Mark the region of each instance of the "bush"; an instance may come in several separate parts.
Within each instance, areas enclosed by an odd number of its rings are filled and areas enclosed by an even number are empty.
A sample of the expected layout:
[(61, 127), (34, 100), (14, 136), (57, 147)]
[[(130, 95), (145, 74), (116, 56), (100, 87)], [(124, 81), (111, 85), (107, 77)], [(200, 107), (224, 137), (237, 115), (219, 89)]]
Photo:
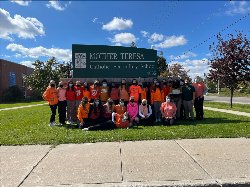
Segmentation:
[(3, 91), (2, 98), (2, 102), (13, 102), (22, 101), (24, 99), (24, 95), (22, 90), (17, 86), (15, 85), (16, 86), (12, 86), (7, 89)]

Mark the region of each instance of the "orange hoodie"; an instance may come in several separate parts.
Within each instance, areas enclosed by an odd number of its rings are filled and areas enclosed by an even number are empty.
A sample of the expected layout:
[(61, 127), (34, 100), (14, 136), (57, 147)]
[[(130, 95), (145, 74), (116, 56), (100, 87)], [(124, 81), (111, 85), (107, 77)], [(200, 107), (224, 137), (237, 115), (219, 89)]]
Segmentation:
[(43, 94), (43, 96), (44, 100), (48, 101), (49, 105), (56, 105), (58, 102), (58, 92), (55, 87), (51, 87), (49, 86)]
[(83, 119), (88, 118), (89, 111), (90, 105), (90, 103), (86, 103), (84, 107), (83, 106), (81, 103), (78, 108), (78, 112), (77, 117), (82, 124), (83, 120)]

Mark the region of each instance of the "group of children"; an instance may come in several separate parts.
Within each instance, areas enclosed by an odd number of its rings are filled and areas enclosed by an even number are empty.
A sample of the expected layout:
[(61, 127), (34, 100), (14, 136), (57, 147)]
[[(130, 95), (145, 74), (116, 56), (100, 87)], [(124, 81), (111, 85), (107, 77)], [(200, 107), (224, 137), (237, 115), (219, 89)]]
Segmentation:
[[(65, 125), (67, 120), (70, 123), (77, 123), (79, 128), (86, 130), (99, 130), (119, 128), (127, 128), (134, 125), (152, 125), (156, 122), (163, 122), (164, 125), (169, 125), (173, 124), (175, 119), (181, 118), (181, 107), (184, 101), (182, 92), (187, 96), (188, 93), (192, 94), (192, 97), (185, 97), (190, 98), (193, 102), (198, 101), (203, 97), (205, 86), (200, 83), (194, 83), (196, 84), (194, 89), (185, 89), (186, 81), (185, 82), (179, 79), (170, 79), (159, 81), (155, 78), (152, 83), (138, 83), (136, 79), (133, 79), (131, 84), (128, 85), (125, 79), (122, 79), (120, 85), (113, 82), (110, 85), (105, 79), (100, 83), (96, 80), (93, 84), (89, 85), (86, 81), (82, 84), (79, 80), (74, 83), (71, 79), (68, 83), (60, 82), (57, 89), (56, 86), (55, 81), (51, 80), (46, 90), (43, 95), (44, 99), (48, 101), (52, 113), (50, 119), (50, 126), (54, 126), (57, 107), (58, 107), (59, 118), (60, 126)], [(189, 104), (189, 108), (185, 108), (185, 119), (190, 118), (188, 111), (191, 109)], [(196, 111), (196, 117), (199, 118), (203, 118), (203, 101), (202, 104), (202, 111), (200, 111), (200, 117), (198, 117), (198, 111)], [(192, 114), (190, 119), (193, 119)]]

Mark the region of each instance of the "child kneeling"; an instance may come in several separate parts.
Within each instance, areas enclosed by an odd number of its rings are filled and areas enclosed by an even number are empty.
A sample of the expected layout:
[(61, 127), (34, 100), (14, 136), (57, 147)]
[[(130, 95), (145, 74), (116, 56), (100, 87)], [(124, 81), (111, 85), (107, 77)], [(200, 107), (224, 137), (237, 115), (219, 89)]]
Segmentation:
[(177, 109), (175, 104), (171, 102), (169, 97), (167, 95), (166, 100), (166, 102), (162, 103), (161, 108), (160, 107), (163, 118), (163, 121), (164, 125), (173, 125)]
[(121, 115), (116, 113), (112, 113), (112, 120), (107, 121), (103, 123), (98, 124), (93, 126), (87, 127), (89, 128), (85, 128), (82, 130), (88, 130), (92, 131), (97, 130), (112, 130), (116, 128), (128, 128), (130, 125), (130, 121), (129, 116), (127, 112), (125, 112), (125, 113)]

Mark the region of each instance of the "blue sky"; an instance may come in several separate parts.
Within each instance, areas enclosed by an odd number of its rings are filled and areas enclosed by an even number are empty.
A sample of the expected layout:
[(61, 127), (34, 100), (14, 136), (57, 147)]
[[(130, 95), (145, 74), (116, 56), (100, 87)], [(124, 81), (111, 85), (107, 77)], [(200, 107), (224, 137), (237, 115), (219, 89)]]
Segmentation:
[(207, 64), (210, 57), (209, 45), (216, 41), (215, 35), (220, 32), (224, 36), (230, 33), (236, 34), (235, 30), (241, 31), (249, 37), (250, 35), (250, 2), (246, 1), (135, 1), (137, 2), (129, 1), (0, 1), (0, 58), (30, 66), (36, 59), (45, 60), (54, 55), (59, 61), (67, 61), (71, 59), (71, 48), (72, 44), (104, 45), (115, 45), (128, 46), (132, 41), (136, 42), (137, 47), (146, 48), (153, 48), (163, 52), (163, 55), (169, 64), (180, 63), (188, 70), (191, 77), (207, 73), (209, 68)]

